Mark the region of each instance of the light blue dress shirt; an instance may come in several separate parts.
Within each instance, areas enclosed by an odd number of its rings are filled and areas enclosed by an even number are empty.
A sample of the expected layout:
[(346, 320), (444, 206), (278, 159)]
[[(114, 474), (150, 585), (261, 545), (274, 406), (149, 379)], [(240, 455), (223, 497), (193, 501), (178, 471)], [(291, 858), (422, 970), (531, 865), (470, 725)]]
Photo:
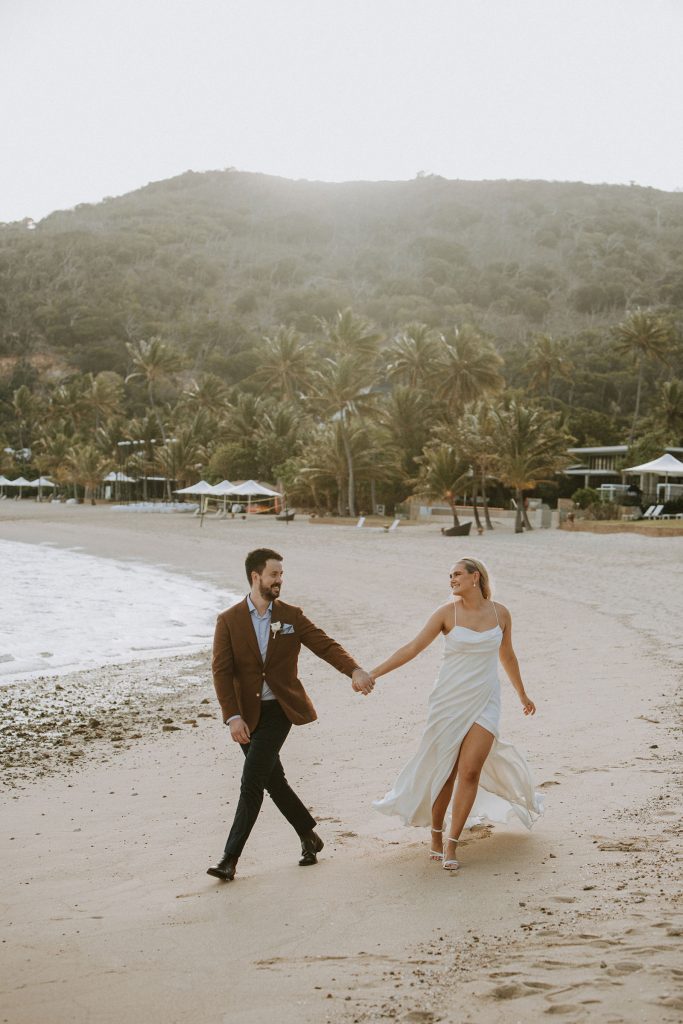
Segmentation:
[[(251, 595), (247, 595), (247, 602), (262, 659), (264, 663), (266, 658), (272, 614), (272, 601), (263, 615), (259, 614), (250, 596)], [(264, 679), (262, 688), (261, 701), (277, 699)]]
[[(251, 616), (252, 623), (263, 662), (265, 662), (267, 651), (272, 614), (272, 601), (269, 605), (265, 613), (261, 616), (258, 612), (250, 596), (251, 595), (247, 595), (247, 603)], [(262, 686), (261, 701), (275, 700), (276, 698), (264, 679)], [(226, 724), (229, 725), (231, 721), (242, 716), (236, 714), (227, 719)]]

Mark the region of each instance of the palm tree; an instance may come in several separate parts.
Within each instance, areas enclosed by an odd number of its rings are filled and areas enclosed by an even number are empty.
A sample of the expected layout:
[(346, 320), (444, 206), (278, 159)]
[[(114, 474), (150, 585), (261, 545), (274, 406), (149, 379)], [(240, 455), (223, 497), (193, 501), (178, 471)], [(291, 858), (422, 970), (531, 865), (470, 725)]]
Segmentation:
[(201, 467), (206, 461), (206, 453), (191, 425), (177, 431), (176, 436), (169, 438), (165, 444), (157, 449), (155, 453), (155, 462), (168, 481), (175, 481), (181, 488), (199, 479)]
[(310, 491), (315, 505), (319, 507), (321, 494), (325, 496), (328, 509), (336, 497), (338, 515), (343, 515), (347, 500), (347, 447), (351, 448), (357, 480), (368, 483), (372, 487), (372, 481), (387, 481), (395, 478), (396, 472), (389, 450), (379, 448), (373, 443), (369, 428), (365, 425), (357, 422), (347, 427), (345, 437), (340, 419), (333, 422), (319, 425), (310, 432), (299, 456), (291, 460), (287, 468), (291, 483), (287, 490), (306, 489)]
[(101, 483), (105, 474), (112, 467), (112, 463), (91, 443), (77, 447), (72, 447), (66, 455), (66, 466), (71, 480), (76, 484), (82, 485), (85, 490), (84, 501), (90, 500), (95, 505), (94, 491)]
[(199, 380), (192, 380), (190, 384), (183, 392), (183, 398), (186, 405), (194, 410), (200, 409), (217, 415), (226, 406), (228, 389), (222, 379), (213, 374), (207, 373), (200, 376)]
[(293, 327), (281, 326), (272, 337), (265, 337), (262, 344), (256, 351), (255, 355), (259, 366), (252, 376), (252, 380), (261, 386), (263, 391), (267, 391), (290, 401), (300, 396), (307, 388), (310, 383), (312, 363), (312, 351), (310, 346)]
[(454, 527), (460, 525), (457, 513), (456, 500), (458, 494), (468, 487), (471, 477), (470, 463), (451, 445), (441, 442), (426, 447), (419, 461), (421, 465), (419, 474), (415, 484), (415, 494), (422, 494), (448, 500), (453, 515)]
[(473, 470), (473, 509), (477, 527), (481, 528), (477, 504), (478, 491), (481, 487), (483, 509), (487, 529), (493, 529), (489, 511), (486, 485), (487, 477), (492, 476), (496, 461), (496, 455), (493, 434), (494, 428), (492, 410), (483, 400), (466, 407), (462, 415), (450, 430), (456, 446), (470, 462)]
[(423, 324), (411, 324), (395, 337), (382, 354), (386, 365), (386, 374), (389, 381), (406, 385), (412, 388), (426, 387), (433, 378), (437, 367), (439, 354), (439, 345), (435, 332)]
[(618, 353), (631, 358), (636, 366), (638, 374), (634, 413), (628, 440), (630, 445), (634, 436), (639, 415), (645, 363), (652, 360), (665, 361), (673, 338), (673, 330), (670, 323), (661, 316), (638, 309), (624, 321), (614, 328), (615, 346)]
[(396, 449), (404, 478), (414, 478), (418, 471), (417, 461), (430, 438), (431, 430), (436, 418), (432, 402), (424, 392), (405, 384), (396, 385), (377, 409), (377, 422), (385, 429), (390, 444)]
[[(125, 344), (135, 368), (126, 378), (126, 382), (135, 379), (143, 379), (147, 385), (149, 405), (157, 420), (163, 443), (167, 443), (166, 430), (156, 402), (156, 388), (159, 382), (172, 376), (181, 366), (180, 356), (173, 350), (158, 336), (154, 336), (147, 340), (141, 339)], [(171, 497), (170, 481), (167, 477), (166, 489), (168, 501)]]
[(669, 381), (663, 382), (660, 388), (654, 419), (663, 429), (669, 441), (675, 444), (679, 441), (683, 432), (683, 382), (675, 378)]
[(333, 318), (329, 319), (320, 318), (318, 322), (321, 328), (327, 344), (333, 355), (340, 357), (348, 356), (357, 357), (367, 362), (373, 361), (376, 356), (381, 336), (366, 320), (353, 314), (352, 310), (347, 308), (343, 311), (339, 311)]
[(504, 387), (504, 381), (500, 372), (503, 362), (490, 343), (486, 341), (468, 324), (459, 329), (455, 329), (449, 336), (442, 336), (440, 357), (433, 381), (437, 397), (445, 402), (451, 411), (459, 411), (463, 405), (499, 391)]
[(357, 357), (346, 354), (337, 359), (327, 358), (322, 361), (321, 369), (314, 371), (312, 378), (312, 389), (310, 400), (313, 411), (324, 419), (339, 422), (340, 434), (346, 456), (349, 515), (356, 516), (354, 459), (350, 438), (350, 430), (353, 419), (369, 414), (374, 407), (378, 396), (372, 390), (373, 378)]
[(131, 343), (125, 343), (135, 369), (126, 378), (126, 382), (135, 379), (143, 379), (147, 386), (149, 405), (157, 420), (163, 441), (166, 442), (165, 428), (157, 408), (156, 391), (159, 382), (172, 376), (181, 367), (180, 355), (173, 350), (157, 335), (147, 340), (141, 339)]
[(35, 414), (35, 405), (34, 398), (29, 388), (24, 384), (14, 391), (12, 398), (12, 409), (15, 417), (18, 430), (18, 449), (31, 448), (33, 423)]
[(526, 369), (530, 376), (529, 382), (532, 387), (544, 393), (548, 397), (551, 407), (554, 403), (554, 398), (552, 392), (553, 383), (556, 378), (569, 379), (571, 366), (563, 355), (560, 343), (548, 335), (544, 334), (539, 334), (534, 337), (526, 357)]
[(496, 455), (496, 475), (508, 486), (515, 490), (516, 504), (515, 533), (523, 532), (523, 514), (529, 530), (531, 526), (525, 515), (523, 490), (534, 487), (538, 482), (549, 480), (571, 461), (567, 449), (573, 440), (560, 424), (558, 416), (539, 407), (525, 407), (513, 398), (506, 406), (493, 411), (493, 438)]
[(83, 381), (83, 387), (77, 401), (79, 411), (83, 411), (98, 429), (102, 418), (109, 419), (122, 412), (123, 390), (123, 382), (119, 374), (107, 370), (96, 375), (88, 374)]

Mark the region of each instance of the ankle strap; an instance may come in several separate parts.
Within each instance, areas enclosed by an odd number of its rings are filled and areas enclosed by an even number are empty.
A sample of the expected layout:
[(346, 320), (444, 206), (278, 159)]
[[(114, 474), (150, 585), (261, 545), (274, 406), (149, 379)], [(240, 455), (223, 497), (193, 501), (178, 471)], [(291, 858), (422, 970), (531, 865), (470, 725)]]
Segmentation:
[(443, 830), (432, 827), (431, 830), (435, 832), (442, 833)]

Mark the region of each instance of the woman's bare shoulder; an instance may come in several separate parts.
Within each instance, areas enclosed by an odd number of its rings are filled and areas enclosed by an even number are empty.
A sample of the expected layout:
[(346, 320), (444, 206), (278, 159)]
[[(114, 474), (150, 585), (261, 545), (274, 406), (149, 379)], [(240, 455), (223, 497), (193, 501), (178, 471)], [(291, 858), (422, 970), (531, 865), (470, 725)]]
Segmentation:
[(507, 623), (511, 621), (511, 615), (508, 608), (504, 605), (499, 602), (493, 601), (494, 605), (498, 615), (502, 622)]

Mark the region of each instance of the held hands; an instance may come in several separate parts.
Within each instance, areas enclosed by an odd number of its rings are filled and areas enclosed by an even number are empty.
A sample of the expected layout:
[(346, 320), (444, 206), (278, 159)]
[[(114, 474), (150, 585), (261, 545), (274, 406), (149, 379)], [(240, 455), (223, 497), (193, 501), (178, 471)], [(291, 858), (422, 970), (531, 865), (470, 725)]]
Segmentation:
[(521, 698), (522, 705), (523, 709), (525, 715), (531, 715), (533, 716), (536, 712), (536, 707), (533, 701), (524, 693)]
[(371, 693), (375, 683), (374, 679), (363, 669), (359, 668), (352, 673), (352, 687), (354, 691), (367, 695)]
[(232, 740), (241, 744), (247, 744), (250, 740), (250, 731), (245, 721), (241, 718), (234, 718), (229, 724), (230, 731)]

